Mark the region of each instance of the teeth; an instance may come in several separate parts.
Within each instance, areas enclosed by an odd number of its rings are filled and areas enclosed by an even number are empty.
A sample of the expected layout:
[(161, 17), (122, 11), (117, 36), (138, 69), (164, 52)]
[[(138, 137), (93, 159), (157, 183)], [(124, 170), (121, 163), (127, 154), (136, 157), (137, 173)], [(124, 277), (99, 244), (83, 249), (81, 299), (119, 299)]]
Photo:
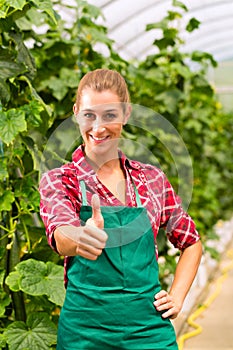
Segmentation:
[(92, 138), (97, 141), (101, 141), (105, 139), (107, 137), (101, 137), (103, 138), (94, 137), (92, 134)]

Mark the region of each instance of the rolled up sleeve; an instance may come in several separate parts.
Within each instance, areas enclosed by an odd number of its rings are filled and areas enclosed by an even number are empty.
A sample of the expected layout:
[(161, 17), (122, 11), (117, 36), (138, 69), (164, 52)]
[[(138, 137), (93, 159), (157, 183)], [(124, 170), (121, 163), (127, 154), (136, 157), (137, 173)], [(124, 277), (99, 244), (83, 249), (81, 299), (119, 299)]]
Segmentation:
[(57, 252), (56, 245), (53, 235), (53, 233), (57, 227), (67, 225), (80, 226), (80, 222), (77, 208), (79, 207), (79, 203), (77, 199), (76, 207), (72, 201), (68, 196), (66, 184), (64, 184), (62, 179), (63, 175), (62, 168), (57, 168), (59, 169), (54, 169), (44, 174), (41, 179), (39, 187), (40, 197), (40, 215), (44, 224), (46, 231), (48, 242), (53, 249)]
[(189, 215), (182, 207), (181, 199), (175, 192), (173, 188), (165, 176), (164, 182), (163, 199), (163, 203), (161, 217), (161, 225), (165, 230), (168, 238), (173, 245), (178, 249), (183, 250), (189, 246), (197, 242), (201, 238), (197, 231), (195, 224), (193, 220)]

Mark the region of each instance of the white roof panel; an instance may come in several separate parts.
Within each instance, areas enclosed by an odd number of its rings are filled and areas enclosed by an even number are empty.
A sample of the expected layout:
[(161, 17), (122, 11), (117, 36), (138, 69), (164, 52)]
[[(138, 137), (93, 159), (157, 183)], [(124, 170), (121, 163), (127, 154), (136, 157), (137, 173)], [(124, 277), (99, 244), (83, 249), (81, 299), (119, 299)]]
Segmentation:
[[(145, 28), (147, 24), (156, 22), (162, 19), (166, 14), (168, 9), (172, 9), (172, 0), (89, 0), (90, 4), (100, 7), (105, 18), (103, 23), (108, 29), (109, 37), (115, 41), (115, 48), (122, 57), (126, 59), (142, 59), (149, 54), (156, 52), (156, 48), (152, 44), (158, 34), (154, 31), (145, 32)], [(190, 9), (184, 15), (180, 25), (181, 31), (186, 43), (183, 51), (203, 50), (212, 54), (217, 61), (233, 60), (233, 0), (180, 0)], [(193, 16), (201, 22), (200, 28), (191, 33), (186, 33), (183, 29), (188, 21)]]

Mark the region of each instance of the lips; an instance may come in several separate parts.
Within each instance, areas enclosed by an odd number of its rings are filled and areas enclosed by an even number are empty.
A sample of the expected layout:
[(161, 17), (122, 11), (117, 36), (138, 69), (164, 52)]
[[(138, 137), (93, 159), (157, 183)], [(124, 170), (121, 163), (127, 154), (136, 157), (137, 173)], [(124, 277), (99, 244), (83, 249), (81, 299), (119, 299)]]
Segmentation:
[(109, 139), (109, 136), (100, 137), (96, 137), (92, 135), (90, 135), (90, 138), (96, 143), (101, 143)]

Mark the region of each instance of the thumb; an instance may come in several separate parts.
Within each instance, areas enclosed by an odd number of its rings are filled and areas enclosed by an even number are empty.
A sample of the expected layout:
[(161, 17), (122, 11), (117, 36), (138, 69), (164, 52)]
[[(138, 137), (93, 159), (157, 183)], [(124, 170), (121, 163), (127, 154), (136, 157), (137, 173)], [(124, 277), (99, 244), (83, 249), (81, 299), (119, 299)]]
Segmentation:
[(92, 197), (91, 203), (92, 209), (92, 218), (91, 218), (95, 225), (96, 226), (99, 228), (103, 229), (104, 225), (104, 221), (103, 217), (101, 213), (100, 204), (100, 200), (98, 195), (96, 194), (95, 193)]

